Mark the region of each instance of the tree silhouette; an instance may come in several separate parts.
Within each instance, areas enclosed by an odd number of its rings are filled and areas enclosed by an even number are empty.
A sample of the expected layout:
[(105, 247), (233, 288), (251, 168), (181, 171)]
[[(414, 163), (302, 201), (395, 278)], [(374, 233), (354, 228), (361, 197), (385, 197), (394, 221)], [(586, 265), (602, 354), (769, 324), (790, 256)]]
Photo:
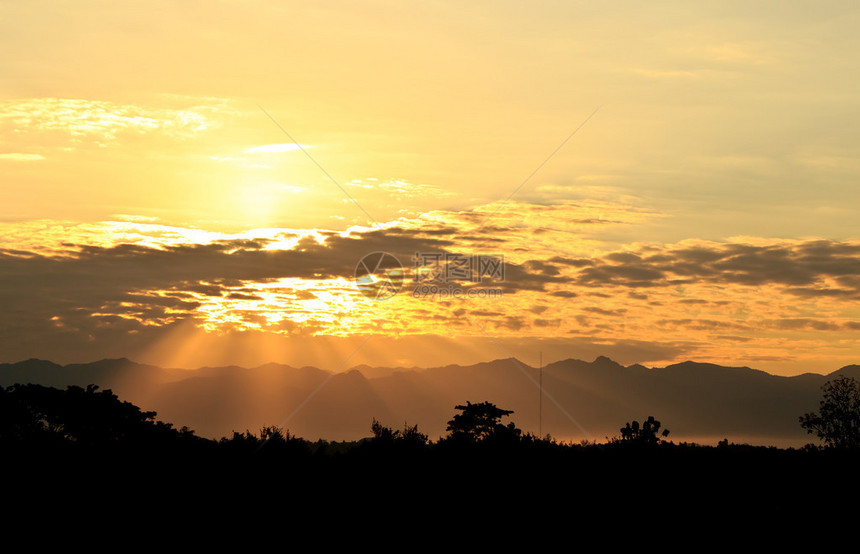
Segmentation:
[(829, 381), (822, 386), (823, 394), (818, 413), (814, 412), (805, 414), (799, 418), (801, 426), (810, 434), (814, 433), (824, 442), (826, 447), (838, 449), (860, 449), (860, 384), (853, 378), (843, 376), (833, 380)]
[(420, 432), (417, 425), (410, 426), (405, 423), (403, 431), (393, 429), (384, 425), (374, 418), (372, 422), (371, 430), (373, 434), (373, 441), (382, 444), (391, 444), (396, 443), (420, 446), (427, 444), (429, 436)]
[(652, 416), (649, 416), (647, 420), (640, 426), (639, 421), (634, 421), (625, 425), (625, 427), (620, 429), (621, 437), (622, 442), (630, 442), (652, 444), (657, 444), (670, 433), (668, 429), (664, 429), (660, 432), (661, 423)]
[(142, 410), (129, 402), (120, 401), (109, 389), (100, 391), (98, 386), (90, 384), (86, 387), (68, 386), (65, 390), (33, 384), (15, 384), (0, 391), (0, 443), (55, 444), (74, 445), (81, 448), (126, 446), (163, 445), (181, 440), (195, 440), (193, 432), (186, 428), (175, 430), (170, 424), (155, 420), (156, 412)]
[(513, 414), (513, 411), (501, 409), (489, 402), (484, 402), (473, 404), (467, 401), (466, 405), (457, 405), (454, 407), (462, 413), (457, 414), (448, 423), (446, 430), (450, 432), (452, 438), (466, 439), (472, 441), (478, 442), (490, 439), (503, 438), (519, 438), (521, 432), (512, 422), (507, 425), (500, 423), (501, 418)]

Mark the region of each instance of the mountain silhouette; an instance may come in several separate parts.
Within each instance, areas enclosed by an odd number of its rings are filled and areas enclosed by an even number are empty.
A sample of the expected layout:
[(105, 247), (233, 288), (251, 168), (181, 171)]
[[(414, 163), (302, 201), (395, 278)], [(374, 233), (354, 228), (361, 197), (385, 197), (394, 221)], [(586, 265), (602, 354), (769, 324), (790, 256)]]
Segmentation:
[(671, 430), (673, 440), (710, 443), (726, 438), (736, 442), (798, 447), (811, 441), (798, 424), (798, 415), (817, 409), (823, 383), (838, 376), (860, 377), (860, 365), (846, 366), (828, 375), (809, 373), (785, 378), (747, 367), (732, 367), (689, 361), (654, 369), (637, 364), (626, 367), (602, 355), (591, 362), (569, 358), (543, 367), (543, 399), (538, 392), (539, 370), (511, 357), (467, 366), (455, 365), (425, 368), (402, 368), (357, 366), (339, 374), (312, 367), (296, 367), (273, 363), (251, 368), (232, 366), (177, 369), (136, 363), (125, 358), (62, 366), (38, 358), (0, 366), (0, 384), (33, 383), (57, 387), (99, 385), (138, 405), (157, 412), (160, 420), (194, 429), (201, 436), (216, 438), (276, 424), (309, 439), (354, 440), (367, 436), (373, 419), (394, 427), (415, 423), (433, 438), (444, 435), (452, 406), (469, 400), (490, 402), (515, 412), (511, 418), (521, 429), (537, 434), (539, 429), (559, 440), (598, 440), (618, 435), (621, 424), (653, 413)]

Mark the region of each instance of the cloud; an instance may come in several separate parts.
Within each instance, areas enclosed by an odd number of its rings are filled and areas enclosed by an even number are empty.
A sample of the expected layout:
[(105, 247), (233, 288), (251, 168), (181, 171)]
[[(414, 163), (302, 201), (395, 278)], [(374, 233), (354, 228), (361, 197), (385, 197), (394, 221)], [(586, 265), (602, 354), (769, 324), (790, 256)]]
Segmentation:
[[(860, 296), (860, 245), (850, 241), (782, 241), (748, 238), (727, 242), (687, 241), (670, 245), (633, 244), (623, 248), (586, 253), (578, 240), (568, 245), (555, 234), (545, 248), (519, 230), (520, 222), (507, 218), (463, 234), (459, 222), (476, 220), (474, 212), (452, 212), (338, 232), (327, 230), (264, 229), (228, 234), (170, 227), (133, 219), (83, 227), (55, 222), (8, 224), (0, 250), (0, 348), (35, 355), (46, 344), (80, 349), (82, 344), (107, 352), (122, 345), (139, 346), (186, 323), (215, 334), (264, 333), (298, 336), (404, 335), (481, 336), (484, 329), (499, 337), (567, 336), (602, 345), (622, 340), (653, 344), (667, 341), (711, 359), (728, 356), (743, 344), (748, 356), (778, 356), (793, 340), (814, 352), (815, 336), (825, 333), (850, 342), (858, 327), (850, 308)], [(490, 287), (502, 292), (502, 296), (412, 297), (412, 272), (420, 268), (420, 253), (457, 256), (486, 254), (488, 244), (504, 255), (504, 274), (478, 283), (463, 277), (444, 282), (468, 292)], [(406, 272), (401, 293), (381, 303), (364, 298), (353, 282), (356, 264), (365, 253), (385, 251), (398, 258)]]
[[(298, 238), (290, 249), (270, 250), (266, 248), (278, 238), (232, 238), (197, 244), (163, 244), (153, 247), (145, 242), (107, 246), (94, 244), (67, 244), (64, 251), (50, 254), (10, 249), (0, 250), (0, 299), (6, 308), (0, 316), (0, 327), (8, 330), (7, 338), (12, 341), (17, 332), (32, 332), (41, 325), (43, 331), (56, 332), (50, 318), (59, 317), (65, 324), (65, 331), (78, 330), (84, 337), (100, 333), (99, 326), (121, 324), (126, 328), (144, 324), (156, 317), (161, 324), (186, 318), (230, 318), (233, 311), (241, 318), (240, 307), (250, 302), (266, 303), (264, 312), (274, 324), (279, 323), (277, 308), (312, 322), (301, 313), (333, 311), (349, 297), (358, 297), (358, 292), (350, 285), (360, 253), (381, 250), (391, 252), (406, 260), (416, 251), (444, 250), (451, 241), (434, 237), (424, 237), (398, 229), (377, 229), (347, 235), (331, 232), (319, 233)], [(329, 295), (323, 306), (307, 306), (319, 301), (320, 295)]]
[(694, 283), (726, 284), (748, 286), (774, 284), (783, 286), (786, 293), (798, 296), (835, 296), (855, 299), (860, 298), (860, 284), (854, 279), (860, 272), (860, 243), (825, 240), (783, 241), (770, 244), (706, 243), (691, 248), (682, 244), (663, 248), (643, 247), (637, 252), (625, 251), (606, 254), (595, 260), (593, 264), (580, 270), (575, 278), (578, 284), (589, 287), (618, 286), (634, 288), (663, 287)]
[(39, 154), (25, 153), (0, 153), (0, 160), (19, 161), (38, 161), (46, 159), (44, 156)]
[(627, 311), (626, 309), (609, 310), (597, 307), (586, 307), (582, 309), (587, 312), (608, 316), (617, 317), (623, 316)]
[(827, 321), (808, 319), (783, 319), (776, 322), (776, 325), (780, 328), (786, 329), (803, 328), (810, 328), (818, 330), (835, 330), (841, 327), (837, 324), (831, 321)]
[(555, 291), (549, 292), (550, 297), (551, 296), (563, 298), (574, 298), (580, 295), (576, 293), (571, 291), (564, 290)]
[(269, 153), (286, 152), (307, 149), (313, 147), (306, 145), (301, 145), (294, 143), (283, 143), (279, 144), (270, 144), (258, 146), (246, 149), (244, 153)]
[(86, 140), (91, 140), (102, 146), (106, 146), (124, 134), (142, 134), (157, 133), (177, 139), (187, 138), (217, 126), (214, 115), (224, 107), (218, 104), (191, 106), (183, 109), (150, 107), (97, 100), (48, 97), (17, 99), (0, 101), (0, 129), (15, 132), (16, 141), (27, 140), (28, 136), (42, 136), (48, 133), (57, 133), (59, 137), (64, 137), (64, 142), (73, 145)]
[(393, 197), (399, 199), (409, 199), (424, 198), (429, 196), (436, 197), (445, 197), (455, 195), (451, 192), (431, 185), (412, 183), (402, 179), (394, 179), (385, 181), (375, 178), (369, 179), (357, 179), (344, 183), (345, 186), (350, 187), (364, 189), (368, 191), (379, 191), (384, 192)]

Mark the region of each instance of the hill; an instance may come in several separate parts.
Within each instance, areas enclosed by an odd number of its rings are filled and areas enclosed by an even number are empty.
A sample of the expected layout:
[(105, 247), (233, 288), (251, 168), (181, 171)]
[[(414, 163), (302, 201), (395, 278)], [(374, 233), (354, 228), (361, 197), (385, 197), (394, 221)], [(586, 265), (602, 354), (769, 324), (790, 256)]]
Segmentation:
[(124, 358), (61, 366), (45, 360), (32, 359), (0, 366), (0, 384), (33, 383), (59, 387), (94, 384), (157, 412), (160, 420), (194, 429), (199, 435), (215, 438), (277, 424), (307, 439), (354, 440), (368, 435), (373, 418), (394, 427), (415, 423), (433, 438), (443, 435), (454, 405), (469, 401), (488, 401), (515, 412), (511, 419), (521, 428), (537, 434), (539, 429), (561, 440), (600, 440), (617, 435), (623, 423), (654, 415), (672, 431), (671, 439), (711, 443), (725, 437), (733, 441), (782, 446), (800, 446), (812, 440), (798, 425), (799, 415), (817, 409), (823, 383), (839, 375), (860, 377), (860, 365), (847, 366), (827, 375), (809, 373), (792, 377), (775, 376), (749, 367), (729, 367), (689, 361), (660, 368), (648, 368), (638, 364), (625, 367), (603, 356), (590, 362), (568, 358), (543, 367), (542, 418), (539, 413), (538, 370), (511, 357), (467, 366), (454, 365), (426, 368), (376, 368), (362, 365), (338, 374), (312, 367), (295, 367), (273, 363), (251, 368), (233, 366), (178, 369), (139, 364)]

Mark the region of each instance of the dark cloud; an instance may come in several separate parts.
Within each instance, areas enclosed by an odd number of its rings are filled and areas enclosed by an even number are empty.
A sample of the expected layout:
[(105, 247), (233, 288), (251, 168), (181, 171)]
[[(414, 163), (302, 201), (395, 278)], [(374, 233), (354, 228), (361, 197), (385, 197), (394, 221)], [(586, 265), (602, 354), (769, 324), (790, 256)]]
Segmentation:
[[(154, 334), (154, 327), (168, 327), (196, 320), (195, 313), (206, 297), (234, 300), (261, 300), (260, 294), (247, 283), (271, 283), (284, 278), (313, 279), (352, 279), (357, 262), (367, 253), (383, 251), (396, 256), (403, 266), (410, 269), (416, 252), (456, 253), (469, 255), (482, 253), (462, 252), (455, 227), (444, 226), (419, 230), (397, 227), (367, 230), (344, 235), (323, 231), (324, 243), (313, 236), (304, 236), (292, 250), (265, 250), (273, 241), (269, 239), (223, 240), (205, 244), (166, 245), (158, 248), (137, 244), (105, 246), (67, 244), (68, 251), (56, 256), (7, 249), (0, 251), (0, 332), (0, 349), (40, 353), (38, 345), (69, 343), (74, 340), (101, 343), (129, 344), (128, 332), (137, 333), (136, 341)], [(547, 285), (565, 286), (568, 282), (559, 269), (572, 266), (533, 259), (521, 264), (506, 262), (504, 280), (495, 284), (508, 295), (523, 291), (543, 291)], [(305, 300), (316, 298), (313, 291), (270, 286), (267, 290)], [(515, 317), (501, 320), (505, 328), (519, 330), (529, 325), (523, 318)], [(236, 312), (236, 316), (249, 323), (272, 326), (257, 314)], [(481, 228), (481, 235), (500, 234), (504, 229)], [(463, 283), (465, 290), (488, 283)], [(557, 294), (572, 298), (576, 293), (557, 290)], [(287, 232), (280, 238), (297, 236)]]
[(586, 268), (580, 272), (575, 283), (586, 286), (621, 285), (632, 287), (648, 287), (663, 286), (667, 284), (667, 280), (663, 270), (657, 267), (651, 267), (640, 261), (621, 265), (611, 265), (607, 264)]
[(297, 300), (312, 300), (318, 297), (311, 291), (305, 290), (296, 290), (295, 293)]
[(840, 325), (833, 322), (823, 320), (807, 318), (785, 318), (772, 322), (772, 325), (779, 329), (791, 330), (800, 329), (827, 330), (836, 330), (840, 329)]
[(505, 262), (504, 282), (493, 283), (502, 289), (504, 293), (515, 293), (522, 290), (539, 291), (544, 291), (547, 284), (564, 284), (569, 283), (569, 278), (559, 274), (558, 268), (552, 264), (540, 263), (533, 263), (521, 265)]
[[(723, 244), (684, 249), (656, 251), (653, 247), (645, 248), (639, 253), (625, 251), (608, 254), (583, 267), (573, 279), (576, 284), (592, 287), (614, 285), (634, 288), (661, 287), (687, 283), (707, 283), (757, 286), (769, 284), (785, 285), (787, 293), (799, 296), (829, 296), (857, 299), (860, 295), (860, 244), (818, 240), (806, 243), (771, 245)], [(842, 287), (837, 289), (826, 286), (825, 279), (833, 279)]]
[[(376, 251), (390, 252), (406, 263), (416, 251), (445, 251), (453, 242), (432, 236), (445, 236), (447, 232), (422, 233), (399, 229), (376, 229), (348, 236), (327, 233), (324, 245), (312, 237), (303, 238), (293, 250), (265, 250), (270, 240), (234, 240), (156, 248), (135, 244), (120, 244), (112, 247), (85, 245), (72, 247), (60, 257), (6, 250), (0, 253), (0, 313), (0, 349), (8, 349), (31, 341), (48, 343), (76, 333), (79, 340), (93, 341), (116, 340), (118, 335), (107, 329), (121, 328), (147, 334), (143, 320), (148, 317), (155, 323), (176, 322), (193, 318), (193, 311), (200, 306), (194, 295), (253, 299), (245, 288), (245, 282), (269, 282), (283, 278), (321, 279), (353, 277), (356, 264), (365, 253)], [(295, 291), (300, 300), (314, 298), (312, 291)], [(151, 291), (166, 291), (162, 296)], [(121, 314), (129, 317), (106, 317)]]
[(678, 319), (663, 319), (656, 322), (660, 327), (667, 327), (709, 331), (714, 330), (737, 330), (750, 331), (750, 326), (743, 323), (716, 320), (692, 318), (680, 318)]
[(532, 323), (538, 327), (557, 327), (561, 325), (562, 319), (547, 319), (535, 318)]
[[(484, 317), (496, 317), (504, 315), (504, 312), (485, 310), (473, 310), (469, 312), (471, 316)], [(466, 312), (466, 310), (456, 310), (454, 313), (459, 316)]]
[(574, 298), (580, 295), (576, 293), (571, 291), (563, 290), (555, 291), (547, 293), (551, 296), (565, 298)]
[(628, 252), (622, 252), (618, 253), (611, 253), (605, 256), (605, 259), (609, 260), (613, 262), (628, 264), (634, 264), (642, 261), (641, 257), (635, 254)]
[(458, 235), (458, 239), (464, 241), (480, 243), (495, 243), (495, 244), (507, 242), (508, 239), (500, 237), (492, 237), (477, 235)]
[(190, 284), (186, 286), (186, 290), (199, 293), (208, 296), (222, 296), (224, 292), (223, 288), (218, 285), (214, 285), (203, 283), (199, 284)]
[(830, 289), (810, 287), (785, 288), (786, 293), (796, 296), (809, 298), (820, 297), (851, 298), (858, 298), (858, 290), (848, 289)]
[[(425, 227), (421, 229), (420, 234), (426, 236), (434, 237), (441, 236), (457, 236), (460, 231), (454, 227), (446, 226), (448, 227), (430, 228)], [(393, 227), (387, 230), (390, 236), (404, 236), (413, 235), (417, 232), (412, 229)]]
[(556, 256), (551, 258), (547, 261), (552, 263), (571, 266), (576, 267), (583, 267), (592, 265), (596, 264), (594, 260), (583, 258), (568, 258)]
[(550, 276), (555, 276), (560, 274), (560, 270), (556, 265), (538, 260), (529, 260), (523, 263), (523, 266), (527, 271), (541, 273), (539, 274)]
[[(62, 256), (49, 256), (20, 250), (0, 249), (0, 350), (37, 354), (47, 345), (71, 345), (74, 341), (117, 346), (142, 344), (160, 333), (197, 321), (194, 314), (206, 297), (236, 300), (261, 300), (260, 294), (247, 283), (271, 283), (284, 278), (313, 279), (352, 279), (357, 262), (364, 254), (381, 251), (393, 254), (409, 269), (416, 252), (485, 254), (461, 251), (462, 238), (452, 226), (429, 229), (388, 228), (367, 230), (344, 236), (326, 231), (324, 244), (312, 236), (303, 237), (292, 250), (265, 250), (273, 242), (268, 239), (246, 239), (161, 247), (124, 244), (113, 246), (73, 246)], [(504, 279), (481, 283), (462, 282), (464, 289), (493, 285), (509, 295), (527, 291), (547, 293), (546, 299), (617, 295), (618, 290), (602, 290), (597, 287), (627, 287), (628, 298), (648, 300), (642, 290), (688, 283), (723, 285), (781, 285), (786, 294), (803, 298), (831, 298), (848, 301), (860, 300), (860, 245), (830, 241), (810, 241), (805, 243), (776, 245), (716, 244), (679, 249), (646, 247), (589, 258), (555, 256), (544, 260), (529, 252), (522, 264), (505, 260)], [(493, 325), (510, 330), (555, 326), (557, 320), (542, 317), (533, 321), (505, 312), (485, 310), (469, 313), (490, 318)], [(771, 329), (856, 330), (860, 323), (797, 318), (771, 321)], [(663, 320), (662, 326), (735, 332), (748, 326), (709, 320)], [(307, 325), (286, 321), (271, 323), (253, 310), (235, 315), (260, 326), (298, 332), (323, 325), (310, 321)], [(586, 314), (574, 318), (583, 327), (609, 321), (597, 316), (624, 317), (624, 309), (585, 307)], [(283, 287), (267, 289), (303, 300), (316, 298), (314, 291)], [(531, 304), (522, 311), (541, 316), (545, 307)], [(686, 297), (681, 304), (705, 304), (705, 300)], [(510, 230), (483, 228), (481, 234), (498, 234)], [(444, 315), (450, 325), (468, 324)]]
[(523, 317), (517, 316), (506, 316), (497, 322), (497, 327), (501, 327), (510, 329), (516, 331), (523, 329), (527, 326), (527, 322)]
[(584, 307), (583, 311), (594, 313), (607, 316), (611, 316), (615, 317), (622, 316), (628, 311), (624, 309), (609, 310), (597, 307)]
[(30, 258), (35, 257), (35, 254), (31, 252), (16, 249), (0, 248), (0, 256)]
[(238, 300), (263, 300), (259, 295), (246, 293), (242, 292), (234, 292), (230, 293), (225, 296), (229, 299)]
[(168, 296), (148, 295), (142, 294), (130, 293), (125, 296), (131, 301), (152, 306), (159, 306), (179, 310), (194, 310), (200, 306), (199, 302), (183, 300), (183, 297), (188, 298), (179, 294)]

